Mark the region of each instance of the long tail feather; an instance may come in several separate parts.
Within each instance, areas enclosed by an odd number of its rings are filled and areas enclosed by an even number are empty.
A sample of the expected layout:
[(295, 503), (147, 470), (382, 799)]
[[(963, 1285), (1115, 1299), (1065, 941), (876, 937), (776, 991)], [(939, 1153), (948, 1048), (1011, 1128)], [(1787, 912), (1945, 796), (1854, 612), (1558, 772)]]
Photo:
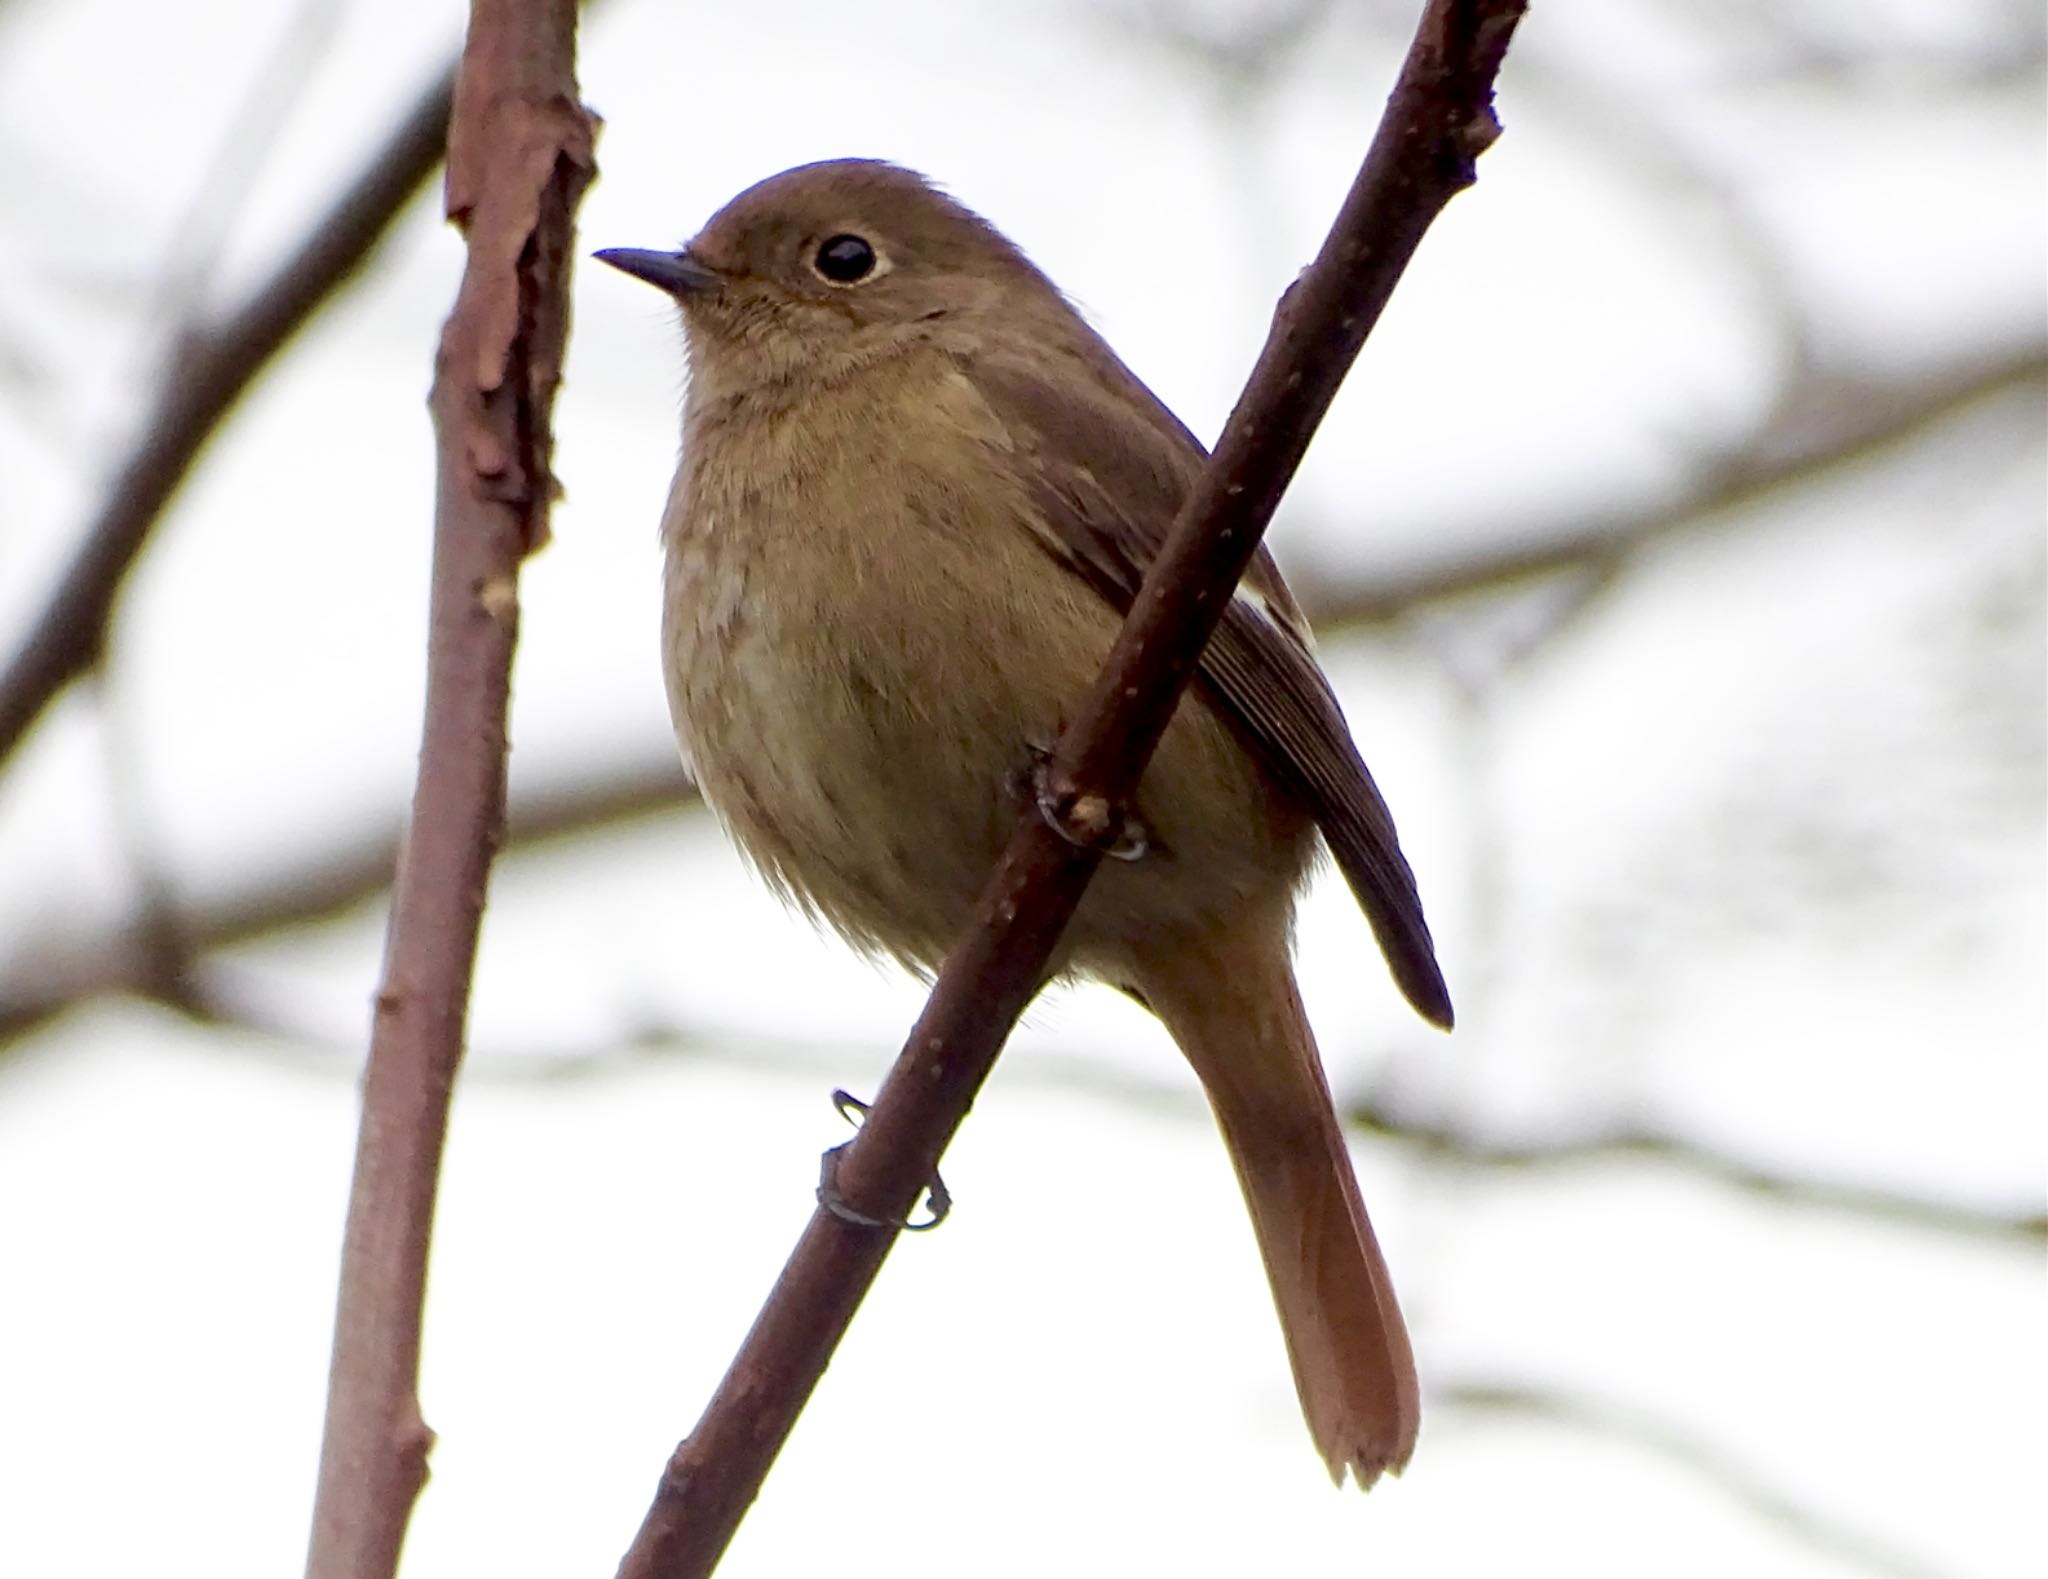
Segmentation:
[(1133, 985), (1173, 1034), (1203, 1082), (1244, 1193), (1285, 1337), (1300, 1403), (1316, 1445), (1339, 1484), (1348, 1470), (1362, 1488), (1407, 1464), (1419, 1426), (1418, 1388), (1412, 1352), (1388, 1272), (1366, 1213), (1281, 938), (1247, 939), (1241, 931), (1224, 947), (1188, 949), (1169, 958), (1149, 957)]

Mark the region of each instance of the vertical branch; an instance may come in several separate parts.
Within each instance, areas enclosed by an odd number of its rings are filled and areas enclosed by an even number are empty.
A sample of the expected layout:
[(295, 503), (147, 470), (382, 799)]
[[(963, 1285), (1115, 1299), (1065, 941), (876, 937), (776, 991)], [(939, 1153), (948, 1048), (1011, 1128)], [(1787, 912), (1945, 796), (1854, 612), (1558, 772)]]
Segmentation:
[(621, 1579), (704, 1579), (717, 1565), (913, 1207), (1043, 973), (1130, 795), (1318, 423), (1431, 221), (1474, 176), (1474, 161), (1498, 133), (1491, 91), (1525, 0), (1429, 0), (1381, 125), (1319, 256), (1285, 296), (1252, 377), (1136, 599), (1098, 680), (1048, 762), (1044, 783), (1066, 824), (1058, 833), (1035, 810), (1026, 814), (856, 1138), (828, 1161), (830, 1185), (850, 1211), (820, 1204), (695, 1429), (669, 1459), (643, 1523), (619, 1570)]
[(567, 330), (567, 277), (575, 208), (593, 172), (594, 119), (579, 105), (574, 74), (575, 0), (475, 0), (456, 87), (448, 141), (447, 214), (467, 234), (468, 264), (439, 347), (431, 399), (438, 463), (425, 719), (411, 819), (395, 892), (375, 1013), (341, 1272), (326, 1421), (307, 1570), (312, 1579), (387, 1579), (394, 1571), (431, 1442), (416, 1399), (421, 1313), (435, 1194), (489, 868), (502, 828), (510, 664), (517, 633), (517, 574), (523, 558), (543, 542), (552, 495), (550, 414)]

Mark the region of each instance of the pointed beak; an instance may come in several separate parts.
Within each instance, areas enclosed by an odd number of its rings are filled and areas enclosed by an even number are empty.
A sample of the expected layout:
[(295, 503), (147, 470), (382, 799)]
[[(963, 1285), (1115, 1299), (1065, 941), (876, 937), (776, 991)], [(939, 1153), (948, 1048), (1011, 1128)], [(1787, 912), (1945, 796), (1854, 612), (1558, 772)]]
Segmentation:
[(687, 249), (671, 252), (616, 247), (596, 252), (594, 257), (677, 298), (710, 291), (719, 284), (719, 275), (694, 258)]

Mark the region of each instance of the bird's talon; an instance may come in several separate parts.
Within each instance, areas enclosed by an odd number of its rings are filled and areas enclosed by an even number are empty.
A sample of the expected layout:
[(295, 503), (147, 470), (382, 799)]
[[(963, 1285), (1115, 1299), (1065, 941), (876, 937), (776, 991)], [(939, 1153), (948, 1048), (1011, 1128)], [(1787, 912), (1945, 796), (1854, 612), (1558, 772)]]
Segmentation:
[(1033, 799), (1041, 817), (1056, 834), (1078, 848), (1092, 850), (1106, 858), (1126, 862), (1138, 861), (1150, 850), (1149, 838), (1143, 824), (1099, 794), (1052, 787), (1047, 770), (1050, 753), (1037, 759), (1032, 774)]

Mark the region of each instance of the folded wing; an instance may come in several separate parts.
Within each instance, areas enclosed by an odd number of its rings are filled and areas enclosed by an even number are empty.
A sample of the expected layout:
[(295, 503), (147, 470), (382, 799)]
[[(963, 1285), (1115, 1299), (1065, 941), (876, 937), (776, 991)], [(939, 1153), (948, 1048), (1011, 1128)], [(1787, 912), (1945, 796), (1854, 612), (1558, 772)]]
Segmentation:
[[(1359, 900), (1399, 987), (1417, 1012), (1448, 1029), (1453, 1013), (1410, 867), (1402, 854), (1391, 817), (1311, 650), (1307, 624), (1269, 555), (1260, 549), (1203, 655), (1198, 676), (1208, 695), (1239, 723), (1275, 775), (1310, 806), (1332, 852)], [(1029, 356), (988, 346), (963, 359), (971, 381), (1024, 458), (1043, 547), (1093, 585), (1119, 612), (1127, 610), (1206, 457), (1200, 442), (1110, 354), (1066, 362), (1057, 391), (1046, 382), (1047, 347), (1040, 343)]]

